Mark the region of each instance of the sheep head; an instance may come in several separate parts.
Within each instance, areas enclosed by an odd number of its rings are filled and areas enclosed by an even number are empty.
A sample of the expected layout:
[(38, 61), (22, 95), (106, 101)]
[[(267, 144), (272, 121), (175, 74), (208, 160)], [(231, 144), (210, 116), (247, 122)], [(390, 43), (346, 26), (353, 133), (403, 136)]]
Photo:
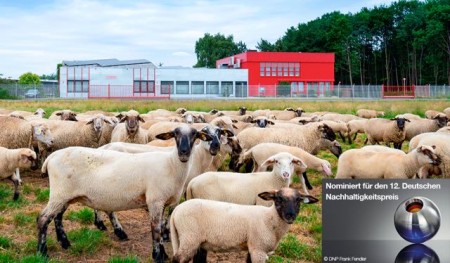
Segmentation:
[(247, 108), (245, 107), (240, 107), (239, 110), (239, 115), (241, 115), (241, 116), (246, 114)]
[(327, 124), (323, 123), (318, 126), (318, 130), (322, 132), (322, 138), (332, 141), (336, 140), (336, 136), (334, 132)]
[(430, 146), (426, 145), (422, 145), (416, 148), (419, 155), (418, 159), (421, 164), (426, 165), (424, 164), (440, 165), (441, 161), (441, 159), (439, 155), (435, 152), (436, 146), (434, 145)]
[(30, 169), (35, 170), (38, 168), (37, 157), (36, 153), (30, 149), (25, 148), (21, 150), (20, 149), (19, 159), (20, 167), (23, 168), (32, 168)]
[(291, 178), (294, 171), (294, 166), (298, 166), (303, 170), (307, 168), (307, 166), (304, 161), (296, 157), (289, 153), (285, 152), (281, 152), (270, 157), (260, 166), (264, 167), (273, 166), (273, 170), (276, 175), (281, 177), (284, 180), (288, 180), (290, 185)]
[(447, 125), (448, 119), (446, 115), (441, 113), (436, 114), (432, 119), (436, 121), (439, 128), (441, 128)]
[(291, 225), (295, 220), (297, 216), (300, 211), (300, 203), (309, 204), (318, 202), (319, 200), (309, 195), (305, 195), (301, 194), (298, 190), (291, 188), (282, 188), (279, 190), (274, 190), (258, 194), (258, 196), (264, 200), (268, 201), (273, 200), (278, 214), (282, 220)]
[(211, 141), (212, 137), (206, 133), (202, 131), (198, 131), (195, 129), (186, 125), (184, 125), (174, 129), (173, 131), (168, 132), (156, 135), (156, 139), (167, 140), (173, 138), (175, 139), (177, 149), (179, 158), (181, 162), (188, 162), (189, 158), (196, 139), (199, 139), (205, 141)]
[(260, 128), (264, 128), (268, 126), (266, 125), (275, 125), (275, 123), (267, 118), (268, 117), (263, 116), (259, 116), (251, 121), (251, 123), (256, 123), (256, 126)]
[(133, 135), (137, 133), (139, 129), (139, 121), (144, 123), (145, 121), (140, 116), (138, 112), (134, 110), (131, 110), (127, 112), (119, 115), (117, 116), (122, 116), (120, 120), (121, 123), (125, 122), (126, 129), (128, 134)]
[(44, 124), (40, 124), (32, 126), (33, 138), (33, 140), (39, 141), (43, 143), (48, 147), (51, 147), (53, 144), (53, 138), (51, 133), (48, 127)]
[(59, 111), (54, 115), (59, 116), (60, 116), (60, 119), (64, 121), (79, 121), (76, 118), (77, 114), (74, 112), (70, 110), (63, 110)]
[(405, 127), (406, 123), (406, 122), (410, 122), (410, 120), (405, 118), (405, 117), (401, 115), (398, 115), (394, 118), (390, 120), (396, 121), (397, 126), (401, 132), (402, 131), (403, 131)]

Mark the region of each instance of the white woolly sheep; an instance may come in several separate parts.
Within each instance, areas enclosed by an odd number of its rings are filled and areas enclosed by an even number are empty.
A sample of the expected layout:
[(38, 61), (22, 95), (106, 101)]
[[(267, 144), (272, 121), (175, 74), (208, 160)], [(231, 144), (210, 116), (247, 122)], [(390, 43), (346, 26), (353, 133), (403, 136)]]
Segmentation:
[(411, 140), (409, 146), (409, 150), (411, 151), (415, 149), (421, 145), (432, 145), (436, 146), (435, 152), (441, 157), (441, 162), (438, 167), (430, 165), (423, 167), (419, 173), (419, 177), (424, 178), (433, 175), (443, 175), (443, 177), (450, 177), (450, 134), (446, 133), (432, 133), (423, 133), (416, 136)]
[(423, 119), (418, 115), (410, 113), (403, 113), (405, 114), (400, 114), (405, 118), (410, 120)]
[(206, 262), (208, 251), (248, 250), (247, 262), (259, 263), (266, 262), (268, 255), (276, 249), (278, 243), (282, 237), (289, 229), (289, 225), (293, 223), (299, 212), (301, 203), (310, 204), (318, 201), (315, 197), (302, 195), (297, 189), (283, 188), (278, 191), (273, 190), (257, 194), (265, 201), (273, 201), (273, 205), (269, 207), (259, 206), (239, 205), (209, 200), (195, 199), (186, 201), (175, 208), (170, 221), (172, 246), (174, 254), (173, 262), (188, 263), (193, 257), (202, 262)]
[(13, 200), (17, 200), (19, 197), (19, 185), (21, 181), (20, 176), (20, 169), (28, 169), (30, 168), (34, 170), (38, 168), (37, 165), (37, 157), (35, 152), (28, 148), (8, 149), (4, 147), (0, 147), (0, 160), (1, 158), (0, 167), (0, 179), (9, 178), (13, 182), (14, 188), (14, 193)]
[(428, 119), (434, 119), (434, 117), (436, 117), (438, 115), (446, 115), (445, 113), (434, 110), (428, 110), (426, 111), (425, 112), (425, 117)]
[(264, 142), (272, 142), (286, 145), (299, 147), (310, 153), (317, 151), (321, 146), (321, 137), (333, 141), (337, 138), (333, 130), (325, 124), (321, 123), (311, 123), (306, 125), (286, 124), (280, 125), (278, 124), (265, 129), (253, 127), (245, 129), (237, 135), (240, 144), (243, 149), (249, 149), (258, 144)]
[(350, 114), (328, 113), (326, 113), (321, 116), (320, 117), (321, 120), (327, 120), (338, 121), (349, 122), (350, 120), (361, 119), (360, 117)]
[(5, 147), (10, 149), (23, 148), (31, 148), (35, 142), (41, 142), (49, 147), (53, 144), (53, 138), (49, 128), (45, 123), (31, 123), (27, 121), (18, 118), (10, 117), (0, 117), (0, 127), (2, 127), (0, 130), (0, 146)]
[(351, 145), (352, 141), (356, 140), (358, 133), (364, 133), (365, 131), (365, 126), (368, 120), (366, 119), (362, 119), (360, 120), (352, 120), (347, 123), (348, 131), (348, 141)]
[(367, 109), (360, 109), (356, 111), (356, 116), (367, 119), (375, 118), (379, 117), (383, 117), (384, 115), (384, 111), (379, 111)]
[(140, 116), (138, 112), (134, 110), (129, 111), (116, 116), (120, 119), (120, 123), (116, 125), (112, 133), (111, 138), (111, 142), (127, 142), (132, 143), (145, 144), (148, 142), (147, 131), (139, 127), (139, 122), (145, 122)]
[(41, 171), (49, 175), (50, 195), (48, 204), (41, 212), (37, 220), (38, 230), (38, 252), (47, 257), (47, 250), (46, 239), (48, 224), (54, 219), (58, 243), (65, 249), (70, 246), (62, 224), (63, 214), (71, 203), (78, 202), (96, 209), (110, 212), (147, 207), (151, 218), (151, 224), (153, 243), (153, 258), (155, 262), (163, 263), (165, 255), (164, 248), (161, 242), (161, 220), (164, 207), (178, 203), (190, 164), (189, 159), (196, 139), (207, 140), (211, 139), (208, 135), (187, 126), (183, 126), (170, 132), (159, 135), (158, 139), (167, 139), (175, 137), (178, 146), (169, 152), (154, 152), (134, 154), (80, 147), (71, 147), (54, 152), (46, 159)]
[(187, 188), (186, 193), (187, 199), (199, 198), (206, 199), (229, 202), (239, 204), (246, 204), (250, 205), (259, 204), (263, 205), (267, 204), (257, 199), (257, 194), (270, 189), (280, 189), (283, 187), (287, 187), (291, 184), (292, 175), (294, 171), (294, 166), (298, 166), (302, 169), (306, 169), (306, 164), (300, 159), (287, 152), (282, 152), (269, 157), (261, 166), (266, 166), (273, 165), (272, 171), (268, 172), (243, 173), (223, 172), (210, 172), (204, 173), (192, 179)]
[(413, 178), (421, 167), (427, 164), (431, 164), (438, 165), (441, 160), (434, 150), (435, 146), (422, 145), (411, 152), (407, 154), (397, 152), (385, 151), (378, 151), (359, 149), (353, 149), (345, 151), (340, 157), (338, 163), (338, 170), (335, 178), (342, 179), (376, 179), (380, 178), (393, 179), (404, 179)]
[[(331, 164), (327, 160), (321, 159), (307, 152), (300, 148), (296, 147), (288, 146), (276, 143), (262, 143), (253, 147), (242, 154), (239, 163), (244, 163), (249, 160), (253, 160), (254, 164), (253, 172), (257, 172), (266, 171), (267, 166), (262, 166), (263, 162), (269, 158), (269, 157), (281, 152), (287, 152), (300, 159), (303, 160), (307, 167), (314, 170), (321, 172), (327, 176), (332, 176)], [(307, 188), (306, 189), (307, 184), (305, 183), (306, 169), (301, 169), (301, 167), (296, 167), (296, 169), (294, 170), (301, 180), (302, 181), (303, 189), (306, 194), (309, 194)]]
[(445, 109), (444, 108), (443, 113), (445, 113), (448, 119), (450, 120), (450, 107), (449, 107)]
[(365, 126), (365, 132), (367, 136), (365, 144), (367, 141), (371, 144), (378, 144), (379, 142), (383, 142), (388, 146), (390, 146), (390, 142), (394, 144), (394, 148), (401, 149), (402, 144), (405, 139), (406, 134), (405, 123), (410, 121), (402, 116), (403, 115), (399, 115), (392, 119), (388, 120), (379, 118), (373, 118), (368, 120)]
[(406, 129), (406, 134), (405, 138), (406, 140), (410, 140), (415, 136), (422, 133), (430, 132), (434, 132), (443, 127), (447, 125), (447, 121), (448, 121), (447, 117), (443, 114), (442, 113), (437, 115), (432, 119), (419, 119), (411, 120), (411, 122), (407, 125), (406, 126), (405, 131)]
[(56, 120), (73, 121), (78, 121), (77, 117), (76, 119), (77, 114), (71, 110), (60, 110), (52, 113), (48, 119), (51, 120)]

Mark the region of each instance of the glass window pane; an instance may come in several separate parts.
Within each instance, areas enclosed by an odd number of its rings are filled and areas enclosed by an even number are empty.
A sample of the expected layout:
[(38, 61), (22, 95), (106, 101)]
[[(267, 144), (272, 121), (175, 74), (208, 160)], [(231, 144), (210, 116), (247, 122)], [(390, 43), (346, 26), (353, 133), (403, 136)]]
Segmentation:
[(277, 72), (277, 63), (271, 63), (271, 68), (272, 74), (270, 75), (275, 76), (276, 76)]
[(207, 81), (206, 84), (206, 93), (209, 94), (219, 94), (219, 82), (217, 81)]
[(179, 94), (189, 94), (189, 81), (177, 81), (176, 84), (176, 93)]
[(85, 80), (83, 82), (83, 92), (88, 92), (89, 90), (89, 81)]
[(233, 95), (233, 82), (227, 81), (222, 81), (221, 84), (221, 90), (222, 96), (227, 97), (229, 97), (232, 93)]
[(154, 93), (154, 81), (147, 81), (147, 89), (149, 93)]
[(171, 95), (172, 94), (174, 93), (174, 82), (172, 81), (161, 81), (161, 94), (169, 94), (169, 90)]
[(82, 82), (80, 81), (75, 81), (75, 92), (82, 92)]
[(141, 85), (140, 81), (134, 81), (133, 89), (135, 93), (140, 92), (141, 88), (140, 87), (140, 83)]
[(68, 80), (68, 84), (67, 82), (68, 88), (68, 92), (74, 92), (74, 81), (72, 80)]
[(204, 94), (204, 82), (202, 81), (192, 81), (192, 94)]

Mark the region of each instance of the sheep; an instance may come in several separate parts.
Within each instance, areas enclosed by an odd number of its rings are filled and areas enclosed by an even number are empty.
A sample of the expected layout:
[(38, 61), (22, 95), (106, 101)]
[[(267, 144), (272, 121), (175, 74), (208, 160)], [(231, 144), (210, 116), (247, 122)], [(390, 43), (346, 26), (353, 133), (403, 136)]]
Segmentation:
[(321, 116), (320, 117), (321, 120), (327, 120), (338, 121), (349, 122), (350, 120), (361, 119), (360, 117), (350, 114), (328, 113), (326, 113)]
[(292, 118), (294, 119), (289, 120), (289, 122), (296, 123), (298, 124), (299, 123), (303, 125), (308, 124), (306, 123), (316, 122), (320, 121), (320, 117), (317, 115), (310, 115), (312, 116), (307, 116)]
[(450, 107), (448, 107), (442, 111), (444, 112), (442, 113), (445, 113), (448, 119), (450, 119)]
[(31, 168), (33, 170), (37, 170), (37, 157), (35, 152), (28, 148), (9, 149), (4, 147), (0, 147), (0, 159), (2, 160), (0, 163), (0, 179), (9, 178), (13, 182), (14, 188), (14, 193), (13, 200), (16, 201), (19, 197), (19, 185), (21, 181), (20, 176), (20, 169), (27, 169)]
[(301, 116), (304, 111), (302, 108), (292, 109), (294, 108), (286, 108), (286, 109), (282, 111), (278, 111), (274, 110), (270, 111), (270, 114), (265, 116), (269, 117), (269, 115), (273, 115), (275, 118), (273, 119), (280, 120), (290, 120), (297, 117), (301, 117)]
[(407, 119), (411, 120), (422, 119), (419, 115), (414, 114), (410, 113), (405, 113), (401, 115)]
[[(248, 150), (243, 154), (241, 156), (239, 163), (243, 163), (249, 160), (253, 160), (254, 164), (253, 172), (267, 171), (266, 170), (267, 167), (261, 165), (263, 162), (269, 158), (269, 157), (281, 152), (287, 152), (300, 159), (303, 160), (306, 165), (309, 169), (313, 169), (321, 172), (327, 176), (332, 176), (331, 164), (327, 160), (321, 159), (307, 152), (302, 149), (297, 147), (293, 147), (275, 143), (262, 143), (255, 146)], [(306, 170), (302, 170), (297, 167), (295, 171), (302, 181), (303, 189), (306, 194), (309, 194), (306, 188), (305, 178), (306, 176)]]
[(442, 160), (439, 166), (426, 165), (426, 167), (422, 167), (418, 174), (421, 179), (430, 175), (443, 175), (444, 178), (450, 176), (450, 134), (444, 133), (437, 133), (431, 132), (429, 133), (423, 133), (416, 136), (410, 141), (409, 146), (409, 151), (412, 151), (421, 145), (435, 145), (436, 147), (435, 152), (440, 156)]
[(186, 194), (187, 199), (197, 198), (206, 199), (229, 202), (239, 204), (246, 204), (250, 205), (259, 204), (264, 205), (267, 204), (257, 199), (258, 192), (266, 191), (270, 189), (279, 189), (283, 187), (288, 187), (292, 181), (291, 179), (296, 165), (302, 169), (306, 169), (306, 165), (304, 161), (286, 152), (281, 152), (268, 158), (261, 166), (273, 165), (272, 171), (268, 172), (243, 173), (223, 172), (207, 172), (200, 175), (191, 180), (187, 187)]
[(275, 123), (271, 120), (264, 116), (259, 116), (254, 118), (252, 118), (254, 119), (250, 122), (256, 125), (256, 127), (263, 128), (264, 128), (268, 125), (275, 125)]
[(403, 151), (398, 149), (391, 148), (386, 146), (378, 145), (367, 145), (360, 148), (362, 150), (378, 152), (390, 152), (402, 154), (407, 154)]
[(348, 134), (348, 128), (347, 123), (346, 123), (342, 121), (335, 121), (325, 120), (320, 122), (324, 123), (332, 129), (335, 133), (339, 134), (339, 135), (343, 141), (344, 143), (345, 141), (345, 136), (343, 136)]
[(434, 117), (435, 118), (429, 119), (422, 119), (412, 120), (406, 127), (406, 134), (405, 139), (409, 141), (410, 140), (415, 136), (422, 133), (430, 132), (434, 132), (448, 124), (447, 123), (448, 119), (447, 118), (444, 114), (439, 114)]
[(367, 119), (375, 118), (380, 117), (384, 117), (384, 111), (379, 111), (367, 109), (360, 109), (356, 111), (356, 116)]
[(247, 108), (243, 106), (239, 107), (238, 111), (219, 111), (226, 115), (231, 116), (243, 116), (247, 114)]
[(376, 179), (380, 178), (391, 179), (404, 179), (413, 178), (421, 167), (427, 164), (440, 165), (441, 159), (435, 152), (435, 146), (422, 145), (407, 154), (397, 152), (383, 151), (378, 151), (359, 149), (352, 149), (344, 152), (339, 159), (337, 173), (335, 178), (340, 179)]
[(278, 128), (278, 124), (270, 128), (263, 129), (254, 127), (248, 128), (239, 133), (237, 137), (243, 149), (249, 149), (258, 144), (264, 142), (271, 142), (284, 144), (286, 145), (299, 147), (310, 153), (316, 151), (321, 147), (321, 143), (320, 139), (324, 138), (332, 141), (336, 139), (334, 132), (326, 124), (320, 123), (311, 123), (307, 125), (297, 125), (293, 124), (289, 125), (285, 124)]
[(197, 199), (189, 200), (177, 206), (173, 212), (170, 222), (172, 246), (174, 254), (173, 262), (188, 263), (193, 257), (202, 262), (206, 262), (207, 256), (207, 251), (248, 250), (247, 262), (259, 263), (266, 262), (268, 255), (276, 249), (278, 243), (282, 237), (289, 229), (289, 225), (293, 223), (299, 212), (301, 203), (310, 204), (319, 202), (315, 197), (302, 195), (297, 189), (283, 188), (278, 191), (274, 190), (258, 193), (258, 197), (266, 201), (273, 201), (273, 205), (269, 207), (233, 204), (217, 201)]
[(101, 136), (105, 126), (111, 125), (110, 121), (109, 121), (102, 115), (97, 115), (97, 116), (88, 121), (82, 121), (72, 122), (57, 120), (50, 120), (46, 122), (52, 132), (53, 138), (53, 144), (50, 150), (54, 151), (72, 146), (79, 146), (95, 148), (99, 147), (102, 136)]
[(434, 117), (436, 117), (438, 115), (446, 115), (445, 113), (434, 110), (428, 110), (426, 111), (425, 112), (425, 117), (428, 119), (434, 119)]
[(56, 111), (52, 113), (48, 119), (51, 120), (61, 120), (74, 121), (78, 121), (76, 117), (77, 115), (76, 113), (71, 110), (59, 110), (61, 111)]
[(71, 203), (78, 202), (96, 209), (110, 212), (147, 207), (150, 213), (153, 244), (153, 261), (160, 263), (164, 261), (165, 254), (164, 247), (161, 242), (161, 222), (164, 206), (176, 204), (180, 199), (183, 185), (190, 165), (189, 159), (196, 139), (211, 141), (211, 136), (187, 126), (182, 126), (170, 132), (158, 135), (159, 139), (175, 138), (178, 146), (169, 152), (154, 152), (134, 154), (80, 147), (71, 147), (52, 153), (44, 163), (41, 172), (49, 176), (50, 194), (47, 206), (41, 211), (37, 220), (38, 232), (38, 252), (47, 257), (47, 248), (46, 239), (48, 224), (55, 219), (57, 239), (64, 249), (68, 248), (70, 244), (62, 225), (63, 214)]
[(365, 132), (367, 136), (365, 143), (369, 142), (371, 144), (378, 144), (378, 142), (384, 142), (389, 147), (391, 142), (394, 144), (394, 148), (401, 149), (402, 144), (405, 139), (406, 134), (405, 123), (411, 121), (398, 114), (395, 118), (389, 120), (385, 119), (377, 118), (373, 118), (368, 120), (365, 126)]
[(138, 112), (134, 110), (131, 110), (116, 117), (120, 118), (120, 123), (116, 125), (116, 126), (112, 132), (111, 138), (111, 142), (126, 142), (142, 144), (146, 144), (148, 142), (147, 131), (139, 128), (139, 122), (145, 122), (140, 116)]
[(34, 142), (41, 142), (47, 146), (51, 147), (53, 143), (53, 137), (48, 126), (44, 123), (31, 123), (27, 121), (18, 118), (10, 117), (0, 117), (0, 127), (3, 127), (0, 130), (0, 146), (5, 147), (10, 149), (25, 148), (31, 148)]
[(436, 131), (436, 132), (441, 133), (450, 133), (450, 122), (448, 125), (443, 127)]
[[(365, 126), (368, 120), (366, 119), (363, 119), (359, 120), (352, 120), (348, 122), (347, 123), (347, 127), (348, 131), (347, 136), (349, 144), (351, 144), (356, 138), (358, 133), (364, 133), (365, 131)], [(353, 139), (352, 137), (353, 135)]]

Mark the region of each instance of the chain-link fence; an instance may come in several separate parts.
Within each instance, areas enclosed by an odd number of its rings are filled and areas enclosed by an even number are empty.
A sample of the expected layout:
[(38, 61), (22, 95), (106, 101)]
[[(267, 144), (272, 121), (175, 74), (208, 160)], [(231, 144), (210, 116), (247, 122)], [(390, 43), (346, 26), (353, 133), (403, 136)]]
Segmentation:
[(42, 83), (38, 85), (32, 84), (19, 84), (15, 83), (9, 84), (0, 84), (0, 99), (26, 99), (49, 98), (59, 98), (59, 87), (58, 83), (52, 83)]

